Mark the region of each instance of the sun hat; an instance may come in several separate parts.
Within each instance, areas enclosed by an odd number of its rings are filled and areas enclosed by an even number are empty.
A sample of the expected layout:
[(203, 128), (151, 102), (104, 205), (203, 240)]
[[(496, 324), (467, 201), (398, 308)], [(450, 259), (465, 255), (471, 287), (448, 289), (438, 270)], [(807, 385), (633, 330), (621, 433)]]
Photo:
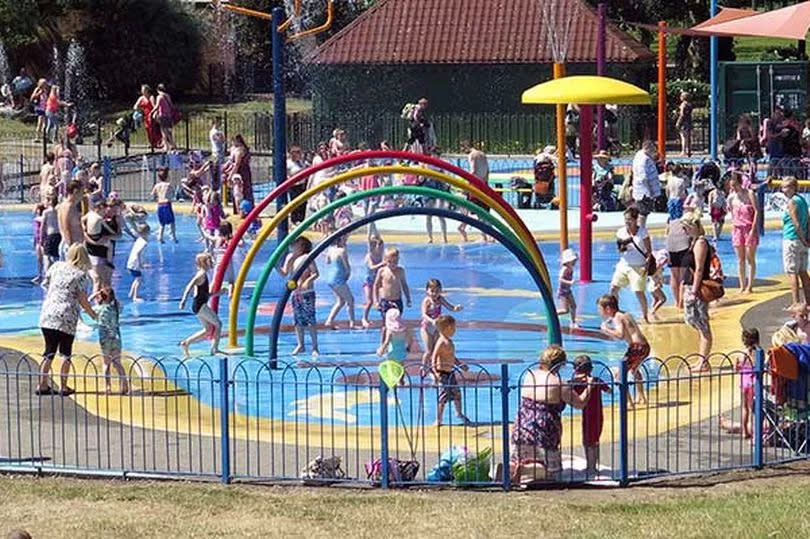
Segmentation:
[(395, 333), (399, 333), (404, 332), (406, 328), (405, 324), (401, 321), (401, 313), (399, 309), (394, 308), (387, 310), (385, 317), (385, 326), (386, 330)]
[(590, 372), (592, 369), (592, 362), (590, 358), (586, 355), (581, 355), (576, 357), (574, 361), (574, 368), (575, 372)]
[(246, 199), (243, 199), (240, 204), (240, 209), (241, 211), (246, 213), (250, 212), (253, 208), (253, 204), (250, 200)]
[(561, 255), (560, 262), (562, 264), (566, 264), (578, 260), (578, 256), (576, 252), (572, 249), (568, 248), (563, 251)]
[(108, 198), (108, 202), (113, 205), (118, 204), (122, 202), (119, 194), (117, 191), (113, 191), (109, 193)]

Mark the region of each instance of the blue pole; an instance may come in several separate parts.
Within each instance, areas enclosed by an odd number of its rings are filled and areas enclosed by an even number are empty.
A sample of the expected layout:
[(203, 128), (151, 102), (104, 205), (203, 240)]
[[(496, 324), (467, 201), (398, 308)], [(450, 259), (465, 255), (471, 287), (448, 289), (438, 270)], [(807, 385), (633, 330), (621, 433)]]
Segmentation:
[(510, 451), (509, 420), (509, 375), (508, 364), (501, 364), (501, 393), (502, 419), (502, 445), (503, 459), (502, 482), (503, 489), (506, 491), (510, 490), (511, 486)]
[(110, 156), (104, 156), (102, 164), (103, 184), (103, 192), (108, 195), (112, 190), (111, 186), (112, 178), (112, 164)]
[(765, 221), (764, 217), (765, 205), (765, 196), (768, 183), (767, 181), (758, 186), (756, 191), (757, 197), (757, 202), (759, 207), (758, 220), (757, 226), (759, 231), (760, 236), (763, 236), (765, 232)]
[(226, 484), (230, 482), (230, 455), (229, 422), (229, 392), (228, 361), (228, 357), (221, 357), (219, 364), (220, 392), (220, 409), (221, 419), (220, 423), (221, 437), (221, 481)]
[[(717, 160), (717, 150), (718, 146), (717, 135), (718, 105), (717, 101), (718, 85), (718, 74), (717, 70), (718, 56), (718, 39), (715, 35), (710, 38), (710, 156), (712, 160)], [(717, 0), (710, 0), (710, 15), (713, 17), (717, 14), (718, 8)]]
[(754, 413), (754, 466), (757, 468), (762, 468), (764, 464), (763, 451), (763, 403), (764, 393), (763, 388), (764, 360), (764, 351), (759, 347), (756, 352), (755, 361)]
[[(273, 179), (276, 186), (280, 185), (287, 179), (286, 162), (286, 110), (284, 80), (284, 45), (283, 34), (277, 29), (284, 23), (284, 11), (282, 7), (277, 7), (272, 10), (272, 20), (271, 24), (273, 65), (273, 102), (274, 106), (273, 137), (274, 141), (273, 158)], [(281, 241), (288, 233), (288, 222), (286, 218), (278, 227), (277, 240)], [(287, 201), (287, 194), (285, 193), (277, 198), (277, 211), (281, 210)]]
[(388, 407), (387, 400), (388, 388), (381, 379), (379, 383), (380, 391), (380, 406), (381, 458), (381, 487), (385, 489), (389, 488), (389, 450), (388, 427)]
[(21, 154), (19, 160), (19, 186), (20, 194), (19, 196), (20, 204), (24, 204), (26, 192), (25, 187), (25, 169), (24, 156), (25, 155)]
[(628, 374), (627, 363), (623, 360), (620, 365), (619, 393), (619, 482), (622, 487), (628, 484), (629, 471), (628, 473), (628, 426), (627, 422), (628, 418), (628, 387), (627, 382)]

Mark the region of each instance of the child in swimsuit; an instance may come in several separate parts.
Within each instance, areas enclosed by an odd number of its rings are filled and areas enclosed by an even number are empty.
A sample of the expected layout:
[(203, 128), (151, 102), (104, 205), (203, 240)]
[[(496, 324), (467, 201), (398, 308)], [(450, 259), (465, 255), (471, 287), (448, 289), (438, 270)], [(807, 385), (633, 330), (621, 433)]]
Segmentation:
[(327, 282), (335, 296), (335, 302), (325, 322), (326, 328), (337, 329), (334, 325), (334, 319), (345, 305), (349, 318), (349, 329), (354, 329), (355, 325), (354, 297), (347, 283), (351, 274), (351, 267), (349, 261), (347, 247), (347, 235), (340, 237), (337, 243), (329, 248), (327, 252), (327, 262), (329, 266), (329, 271), (327, 275)]
[(560, 301), (560, 307), (557, 311), (557, 315), (570, 314), (571, 324), (571, 329), (575, 329), (579, 327), (576, 321), (576, 312), (577, 306), (571, 288), (574, 276), (574, 270), (578, 257), (576, 253), (571, 249), (565, 249), (561, 255), (561, 269), (559, 277), (559, 284), (557, 293), (557, 297)]
[[(227, 221), (222, 221), (219, 226), (216, 234), (212, 235), (203, 229), (199, 230), (206, 242), (210, 245), (214, 260), (214, 267), (218, 267), (224, 256), (233, 238), (233, 229), (231, 223)], [(230, 260), (225, 272), (224, 279), (228, 287), (228, 296), (231, 297), (235, 280), (235, 274), (233, 264), (233, 260)]]
[[(293, 310), (297, 344), (291, 355), (296, 355), (305, 351), (304, 338), (305, 329), (309, 330), (312, 347), (312, 355), (316, 357), (319, 355), (316, 321), (316, 296), (313, 282), (319, 277), (318, 267), (313, 263), (302, 272), (299, 279), (295, 282), (289, 281), (287, 285), (294, 288), (291, 299)], [(301, 235), (293, 244), (291, 253), (287, 255), (284, 264), (279, 270), (282, 276), (292, 276), (301, 266), (305, 261), (312, 248), (311, 240)]]
[(33, 243), (34, 251), (37, 263), (37, 274), (32, 280), (33, 283), (39, 283), (44, 275), (44, 256), (43, 235), (42, 231), (43, 225), (43, 214), (45, 210), (44, 204), (37, 204), (34, 210), (33, 227)]
[(222, 206), (220, 196), (218, 192), (210, 190), (205, 205), (203, 215), (203, 223), (205, 231), (210, 235), (213, 236), (219, 228), (221, 221), (225, 216)]
[(365, 297), (365, 303), (364, 310), (361, 322), (364, 329), (370, 328), (369, 315), (370, 311), (374, 303), (373, 298), (372, 290), (376, 277), (378, 269), (384, 265), (383, 259), (384, 247), (383, 239), (379, 236), (372, 236), (368, 238), (368, 251), (364, 259), (364, 262), (367, 268), (367, 273), (363, 286)]
[(457, 312), (462, 310), (462, 306), (458, 305), (453, 305), (446, 300), (442, 293), (442, 283), (437, 279), (429, 279), (426, 284), (426, 295), (421, 306), (421, 324), (420, 335), (425, 348), (422, 359), (425, 366), (429, 368), (429, 362), (433, 349), (438, 338), (438, 330), (436, 326), (436, 322), (441, 315), (442, 305), (452, 311)]
[(224, 289), (218, 291), (214, 294), (210, 294), (208, 272), (213, 269), (213, 257), (208, 253), (199, 253), (195, 259), (197, 270), (194, 276), (185, 287), (179, 306), (180, 310), (184, 309), (188, 296), (193, 292), (192, 311), (197, 317), (204, 328), (179, 342), (184, 354), (184, 358), (190, 358), (189, 345), (203, 340), (212, 334), (211, 356), (219, 353), (218, 347), (221, 334), (221, 322), (218, 316), (208, 305), (209, 299), (224, 293)]
[[(385, 322), (386, 332), (386, 338), (377, 350), (377, 355), (381, 357), (385, 356), (389, 360), (396, 361), (403, 364), (407, 358), (408, 352), (416, 350), (416, 344), (412, 332), (402, 320), (400, 311), (396, 309), (391, 309), (386, 314)], [(404, 384), (404, 379), (400, 384)]]
[(709, 193), (710, 215), (713, 226), (714, 238), (715, 242), (719, 238), (722, 232), (727, 211), (726, 208), (726, 196), (724, 190), (721, 188), (715, 188)]
[[(395, 248), (387, 248), (384, 255), (384, 264), (377, 272), (372, 289), (374, 303), (378, 305), (381, 315), (385, 320), (385, 313), (392, 308), (396, 308), (403, 313), (402, 295), (404, 291), (408, 308), (412, 303), (404, 268), (399, 265), (399, 251)], [(385, 329), (383, 325), (381, 336), (381, 342), (385, 339)]]
[(106, 393), (111, 393), (111, 367), (114, 367), (118, 374), (120, 382), (120, 394), (124, 395), (128, 393), (128, 383), (125, 371), (121, 362), (121, 341), (119, 316), (120, 312), (120, 306), (111, 287), (103, 287), (96, 295), (99, 305), (96, 311), (98, 315), (98, 321), (99, 343), (103, 356)]
[(654, 318), (658, 310), (666, 303), (667, 299), (664, 290), (663, 268), (669, 265), (669, 253), (665, 248), (654, 252), (654, 256), (656, 261), (656, 272), (648, 277), (648, 287), (651, 293), (653, 300), (653, 304), (651, 308), (651, 314)]
[(619, 310), (618, 300), (614, 295), (607, 294), (600, 297), (597, 303), (599, 313), (604, 319), (600, 327), (602, 331), (611, 337), (624, 340), (629, 345), (623, 359), (627, 365), (627, 371), (633, 375), (636, 389), (636, 399), (629, 402), (631, 406), (642, 403), (647, 404), (647, 398), (644, 388), (644, 382), (640, 367), (643, 362), (648, 358), (651, 350), (649, 344), (632, 315)]

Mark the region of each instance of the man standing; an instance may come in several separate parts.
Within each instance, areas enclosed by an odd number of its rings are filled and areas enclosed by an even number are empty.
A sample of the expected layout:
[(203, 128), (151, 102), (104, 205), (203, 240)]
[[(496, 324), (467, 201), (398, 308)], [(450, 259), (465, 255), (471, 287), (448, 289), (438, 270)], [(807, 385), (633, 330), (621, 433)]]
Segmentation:
[(632, 165), (632, 196), (639, 213), (639, 226), (645, 227), (647, 218), (654, 208), (654, 202), (661, 192), (657, 166), (655, 162), (657, 158), (657, 151), (654, 141), (645, 141), (641, 149), (635, 154)]
[[(433, 143), (431, 139), (431, 125), (427, 117), (428, 100), (425, 98), (421, 98), (414, 109), (410, 120), (409, 137), (406, 145), (406, 149), (416, 153), (431, 154)], [(418, 148), (415, 144), (418, 143)]]
[(622, 257), (616, 265), (611, 282), (610, 294), (617, 297), (619, 290), (628, 286), (636, 295), (640, 305), (644, 322), (649, 324), (648, 313), (648, 304), (646, 296), (646, 272), (645, 265), (647, 256), (652, 250), (650, 237), (645, 227), (639, 224), (639, 212), (637, 208), (631, 207), (624, 211), (624, 218), (625, 226), (618, 230), (616, 235), (617, 247)]
[[(468, 167), (471, 173), (476, 177), (480, 179), (483, 183), (488, 184), (489, 176), (489, 171), (488, 160), (484, 152), (476, 148), (468, 141), (461, 142), (461, 148), (464, 153), (467, 153)], [(488, 211), (489, 209), (484, 202), (477, 199), (467, 194), (467, 199)], [(467, 242), (466, 223), (459, 224), (458, 230), (465, 242)], [(482, 233), (482, 238), (485, 242), (489, 241), (488, 235)]]
[(66, 189), (66, 195), (64, 199), (57, 207), (57, 214), (59, 230), (61, 236), (60, 253), (60, 257), (64, 258), (64, 256), (70, 246), (76, 243), (80, 243), (84, 241), (84, 235), (81, 220), (81, 215), (82, 187), (80, 182), (74, 180), (69, 183)]

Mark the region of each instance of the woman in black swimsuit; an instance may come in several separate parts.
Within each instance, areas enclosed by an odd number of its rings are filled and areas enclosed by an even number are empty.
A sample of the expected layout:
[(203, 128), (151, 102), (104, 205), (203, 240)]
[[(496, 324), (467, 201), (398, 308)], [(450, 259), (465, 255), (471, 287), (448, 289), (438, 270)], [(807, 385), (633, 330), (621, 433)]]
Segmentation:
[(184, 358), (190, 358), (189, 346), (194, 343), (199, 342), (210, 336), (212, 340), (211, 355), (220, 353), (218, 347), (221, 334), (221, 322), (218, 316), (208, 305), (209, 299), (220, 295), (224, 289), (212, 294), (210, 293), (207, 272), (213, 268), (213, 257), (208, 253), (199, 253), (195, 259), (197, 271), (185, 288), (179, 307), (183, 310), (189, 294), (193, 291), (192, 312), (196, 314), (202, 325), (203, 329), (184, 339), (179, 342), (184, 354)]

